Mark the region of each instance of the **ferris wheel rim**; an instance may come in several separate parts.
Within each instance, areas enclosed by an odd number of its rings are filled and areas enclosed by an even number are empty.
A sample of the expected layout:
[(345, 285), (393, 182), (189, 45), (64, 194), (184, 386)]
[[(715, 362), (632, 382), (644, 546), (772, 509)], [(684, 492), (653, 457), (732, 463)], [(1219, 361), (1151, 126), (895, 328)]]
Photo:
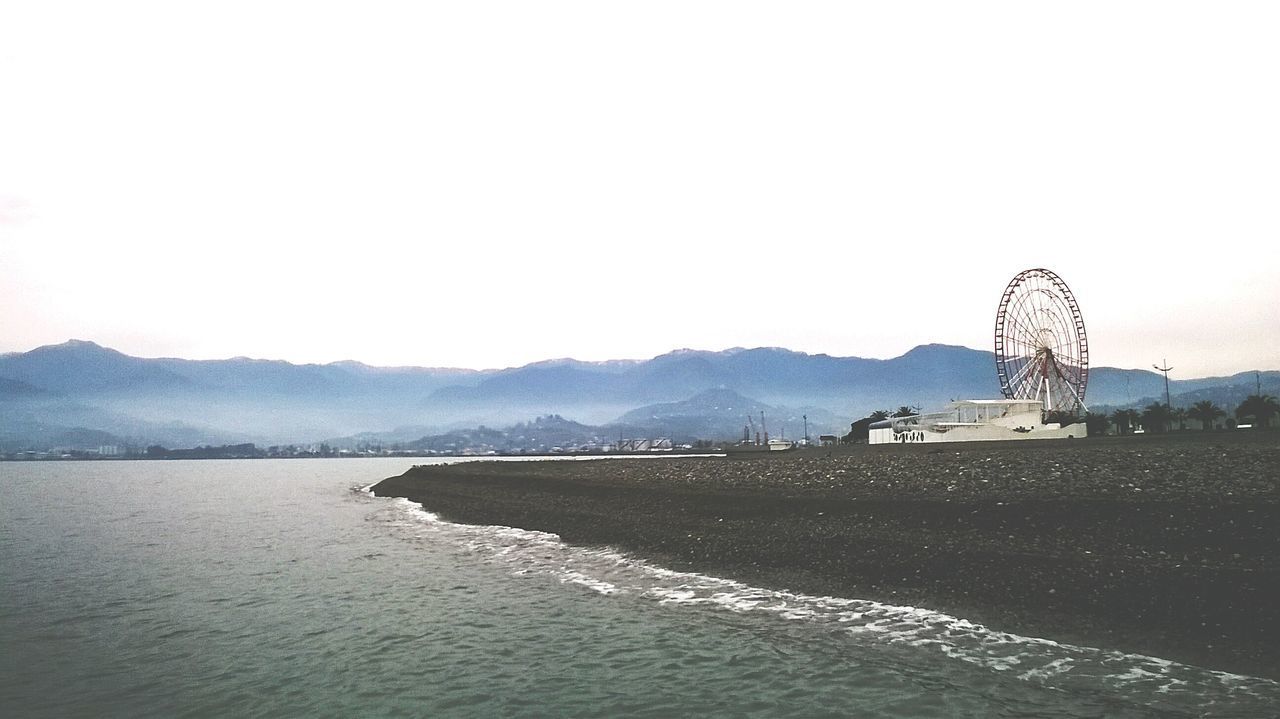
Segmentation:
[(995, 356), (1001, 392), (1008, 399), (1042, 399), (1047, 409), (1076, 411), (1088, 408), (1083, 404), (1088, 380), (1088, 351), (1087, 336), (1078, 302), (1063, 279), (1046, 268), (1032, 268), (1019, 273), (1010, 281), (1003, 294), (997, 312), (995, 331)]

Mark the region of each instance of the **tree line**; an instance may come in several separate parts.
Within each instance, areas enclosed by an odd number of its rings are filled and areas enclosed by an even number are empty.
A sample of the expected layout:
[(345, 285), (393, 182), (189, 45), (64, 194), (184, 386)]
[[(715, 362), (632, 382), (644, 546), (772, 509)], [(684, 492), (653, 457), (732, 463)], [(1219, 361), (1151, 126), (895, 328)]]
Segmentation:
[[(1191, 420), (1199, 422), (1203, 431), (1218, 428), (1217, 421), (1227, 416), (1226, 411), (1213, 402), (1207, 400), (1194, 403), (1191, 407), (1172, 407), (1163, 403), (1151, 403), (1140, 412), (1135, 409), (1119, 409), (1109, 415), (1089, 412), (1085, 418), (1090, 435), (1104, 434), (1109, 427), (1115, 427), (1118, 435), (1131, 434), (1141, 426), (1144, 431), (1161, 432), (1173, 431), (1175, 425), (1178, 430), (1186, 430), (1186, 421)], [(1273, 395), (1255, 394), (1249, 396), (1235, 408), (1233, 420), (1238, 424), (1251, 424), (1256, 429), (1269, 428), (1273, 419), (1280, 414), (1280, 402)]]

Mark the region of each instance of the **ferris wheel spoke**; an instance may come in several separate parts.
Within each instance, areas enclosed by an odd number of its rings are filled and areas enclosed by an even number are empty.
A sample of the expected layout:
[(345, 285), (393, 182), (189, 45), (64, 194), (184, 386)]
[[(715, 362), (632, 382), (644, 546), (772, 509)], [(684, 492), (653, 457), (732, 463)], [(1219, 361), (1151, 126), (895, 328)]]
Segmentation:
[(1075, 389), (1078, 383), (1062, 371), (1063, 369), (1059, 362), (1053, 362), (1053, 371), (1060, 382), (1056, 383), (1060, 386), (1059, 394), (1065, 399), (1069, 396), (1073, 402), (1071, 403), (1073, 408), (1077, 404), (1083, 407), (1083, 402), (1079, 394)]
[(1074, 363), (1059, 363), (1059, 369), (1066, 372), (1065, 373), (1064, 379), (1073, 384), (1079, 384), (1081, 377), (1081, 373), (1078, 364)]
[(1006, 380), (1006, 388), (1011, 389), (1023, 382), (1029, 370), (1031, 363), (1027, 362), (1015, 367), (1011, 367)]
[(1011, 346), (1007, 348), (1007, 354), (1030, 357), (1034, 356), (1034, 348), (1020, 335), (1014, 335), (1007, 338), (1007, 343)]
[(1030, 371), (1037, 367), (1039, 363), (1038, 359), (1033, 358), (1032, 360), (1023, 365), (1016, 375), (1010, 378), (1010, 384), (1020, 383), (1030, 375)]
[(1008, 323), (1010, 328), (1016, 335), (1029, 337), (1034, 336), (1034, 332), (1030, 324), (1025, 318), (1019, 317), (1010, 317)]
[(1036, 293), (1030, 286), (1015, 297), (1015, 301), (1011, 306), (1012, 313), (1019, 316), (1033, 318), (1035, 313), (1035, 305)]
[(1009, 308), (1006, 312), (1004, 318), (1004, 332), (1006, 336), (1016, 336), (1026, 333), (1026, 328), (1025, 319), (1020, 313), (1019, 308)]
[(1025, 316), (1023, 324), (1030, 337), (1034, 340), (1039, 341), (1046, 330), (1051, 330), (1046, 320), (1045, 312), (1037, 307), (1032, 313)]
[(1045, 308), (1044, 313), (1045, 321), (1046, 325), (1052, 327), (1056, 335), (1065, 337), (1070, 335), (1069, 327), (1063, 316), (1064, 307), (1060, 303), (1056, 303)]
[(1062, 340), (1061, 327), (1051, 312), (1044, 311), (1041, 321), (1042, 332), (1046, 334), (1052, 341), (1055, 345), (1060, 345)]
[(1036, 323), (1038, 310), (1036, 304), (1036, 294), (1032, 292), (1022, 299), (1015, 307), (1014, 315), (1021, 320), (1021, 324), (1025, 327), (1032, 330), (1036, 329)]
[(1056, 327), (1055, 336), (1059, 338), (1059, 346), (1055, 349), (1060, 353), (1066, 354), (1069, 356), (1075, 356), (1078, 345), (1074, 340), (1076, 335), (1074, 329), (1074, 325), (1068, 325), (1067, 321), (1067, 317), (1063, 312), (1066, 306), (1060, 306), (1056, 312), (1052, 313), (1052, 320)]
[(1026, 322), (1022, 320), (1026, 318), (1011, 317), (1009, 319), (1013, 330), (1019, 335), (1028, 339), (1034, 338), (1039, 331), (1033, 328), (1031, 322), (1035, 322), (1033, 318)]
[(1031, 296), (1032, 304), (1038, 317), (1042, 316), (1046, 310), (1047, 290), (1043, 287), (1042, 283), (1037, 283), (1036, 289)]
[(1036, 348), (1023, 340), (1015, 338), (1010, 338), (1009, 343), (1010, 347), (1006, 349), (1005, 357), (1010, 360), (1017, 359), (1024, 363), (1032, 361), (1035, 357), (1036, 353)]

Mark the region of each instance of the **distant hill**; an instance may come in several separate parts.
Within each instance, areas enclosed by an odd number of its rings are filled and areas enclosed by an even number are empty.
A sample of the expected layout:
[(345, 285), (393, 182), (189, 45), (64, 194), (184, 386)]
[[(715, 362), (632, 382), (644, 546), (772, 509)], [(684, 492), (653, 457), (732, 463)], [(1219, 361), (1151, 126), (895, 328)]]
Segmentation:
[(26, 353), (10, 355), (0, 358), (0, 377), (21, 382), (48, 392), (70, 396), (79, 395), (101, 395), (114, 393), (145, 394), (170, 392), (192, 386), (192, 381), (165, 368), (165, 361), (135, 358), (90, 342), (72, 340), (63, 344), (41, 347)]
[(767, 431), (771, 437), (801, 439), (807, 420), (810, 437), (838, 432), (842, 434), (848, 432), (848, 421), (822, 408), (791, 408), (770, 406), (727, 389), (713, 389), (704, 391), (687, 400), (653, 405), (636, 409), (621, 416), (611, 425), (623, 428), (625, 434), (672, 437), (676, 442), (689, 442), (697, 439), (720, 440), (741, 440), (744, 428), (751, 434), (752, 427), (762, 435)]
[[(549, 451), (601, 447), (625, 439), (667, 438), (679, 445), (699, 440), (734, 441), (741, 440), (744, 426), (760, 428), (765, 421), (771, 437), (801, 438), (803, 432), (805, 411), (770, 406), (725, 389), (706, 390), (685, 401), (651, 405), (631, 411), (614, 421), (603, 425), (589, 425), (569, 420), (559, 415), (549, 415), (501, 429), (482, 426), (427, 436), (400, 445), (410, 449), (443, 452), (479, 451)], [(824, 410), (813, 410), (809, 424), (811, 437), (826, 433), (849, 431), (847, 425)]]
[[(802, 416), (808, 414), (811, 433), (846, 430), (848, 423), (875, 410), (910, 405), (934, 409), (953, 399), (999, 396), (992, 352), (938, 344), (919, 346), (899, 357), (885, 360), (808, 354), (780, 348), (738, 348), (722, 351), (678, 350), (646, 360), (595, 362), (557, 359), (496, 371), (417, 367), (381, 368), (348, 361), (320, 365), (240, 358), (204, 361), (136, 358), (88, 341), (75, 341), (0, 356), (0, 437), (6, 447), (43, 444), (102, 432), (131, 443), (159, 443), (170, 447), (255, 442), (261, 444), (308, 443), (336, 437), (375, 439), (384, 435), (400, 441), (480, 427), (509, 427), (530, 417), (560, 416), (588, 428), (651, 430), (692, 437), (709, 432), (739, 438), (748, 415), (765, 409), (772, 434), (785, 428), (788, 438), (802, 434)], [(1086, 401), (1092, 406), (1140, 405), (1163, 395), (1163, 377), (1154, 371), (1092, 368)], [(1231, 377), (1171, 381), (1173, 395), (1216, 397), (1224, 409), (1253, 382), (1252, 372)], [(1264, 391), (1274, 387), (1278, 372), (1264, 372)]]
[(543, 452), (576, 449), (588, 444), (600, 445), (606, 443), (607, 431), (602, 428), (589, 426), (555, 415), (550, 415), (502, 429), (495, 429), (482, 426), (474, 429), (456, 430), (443, 434), (425, 437), (405, 445), (409, 449), (449, 453), (465, 451), (534, 451)]
[(41, 450), (56, 448), (86, 450), (108, 445), (143, 447), (156, 443), (180, 447), (188, 447), (217, 441), (227, 436), (215, 430), (176, 423), (164, 424), (152, 423), (86, 406), (63, 402), (39, 405), (33, 410), (29, 407), (20, 410), (11, 402), (0, 400), (4, 414), (0, 422), (0, 452), (14, 452), (33, 449)]

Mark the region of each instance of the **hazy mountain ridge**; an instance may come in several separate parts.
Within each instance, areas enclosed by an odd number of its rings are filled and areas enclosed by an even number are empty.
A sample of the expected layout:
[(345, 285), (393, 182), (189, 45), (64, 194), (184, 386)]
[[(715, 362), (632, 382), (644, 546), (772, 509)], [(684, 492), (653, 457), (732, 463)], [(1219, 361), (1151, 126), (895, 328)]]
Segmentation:
[(823, 434), (848, 432), (848, 420), (822, 408), (795, 408), (771, 406), (728, 389), (710, 389), (681, 402), (662, 403), (636, 409), (620, 417), (612, 425), (633, 430), (632, 434), (670, 437), (679, 443), (701, 439), (742, 439), (744, 427), (750, 433), (752, 427), (763, 436), (766, 431), (772, 437), (800, 438), (804, 435), (806, 420), (809, 434), (813, 438)]
[(140, 447), (155, 443), (171, 446), (193, 446), (197, 444), (226, 443), (238, 434), (179, 422), (151, 422), (129, 415), (74, 401), (61, 396), (42, 393), (38, 395), (18, 398), (0, 397), (0, 408), (4, 409), (0, 423), (0, 451), (16, 451), (25, 449), (59, 447), (94, 448), (105, 445), (132, 446)]
[[(268, 443), (295, 441), (423, 423), (422, 399), (441, 387), (477, 381), (489, 373), (473, 370), (422, 368), (379, 368), (352, 362), (295, 365), (284, 361), (237, 358), (225, 360), (189, 360), (169, 358), (135, 358), (90, 342), (73, 340), (66, 343), (38, 348), (29, 352), (0, 357), (0, 377), (40, 391), (44, 397), (16, 398), (11, 385), (0, 386), (0, 400), (6, 401), (6, 420), (20, 410), (37, 416), (43, 424), (79, 427), (67, 403), (92, 406), (111, 416), (128, 416), (144, 436), (174, 441), (174, 434), (155, 428), (179, 424), (187, 428), (178, 436), (210, 443), (225, 443), (231, 438)], [(98, 419), (84, 427), (136, 438), (134, 433), (121, 431), (117, 423)], [(0, 434), (12, 438), (15, 433), (0, 425)]]
[[(962, 396), (994, 396), (998, 391), (991, 353), (948, 345), (925, 345), (894, 359), (837, 358), (826, 355), (812, 355), (779, 348), (736, 349), (719, 352), (683, 350), (658, 356), (620, 371), (600, 372), (588, 363), (550, 367), (533, 365), (500, 372), (469, 387), (449, 387), (433, 394), (426, 406), (436, 404), (473, 405), (502, 400), (525, 408), (565, 412), (568, 407), (586, 404), (631, 405), (680, 401), (706, 389), (725, 387), (768, 403), (815, 406), (846, 413), (851, 406), (873, 408), (888, 404), (921, 403)], [(909, 381), (911, 390), (902, 389)]]
[(102, 395), (120, 391), (136, 394), (158, 391), (166, 392), (195, 387), (191, 380), (168, 370), (162, 360), (136, 358), (86, 341), (72, 340), (62, 344), (40, 347), (26, 353), (10, 355), (0, 358), (0, 377), (21, 382), (53, 394), (66, 395)]
[[(560, 358), (502, 370), (404, 367), (379, 368), (348, 360), (322, 365), (258, 359), (199, 360), (136, 358), (91, 342), (75, 341), (0, 356), (0, 438), (9, 446), (81, 430), (105, 432), (125, 440), (224, 444), (243, 440), (268, 444), (319, 441), (329, 437), (407, 435), (391, 428), (414, 428), (422, 436), (479, 426), (502, 427), (540, 416), (561, 415), (590, 427), (633, 427), (638, 431), (656, 428), (637, 423), (638, 413), (672, 412), (667, 430), (733, 431), (721, 438), (739, 438), (746, 412), (720, 416), (692, 411), (703, 392), (721, 389), (780, 413), (789, 437), (802, 432), (794, 422), (808, 413), (811, 427), (841, 427), (873, 410), (908, 404), (933, 409), (952, 399), (999, 396), (992, 352), (938, 344), (919, 346), (897, 358), (877, 359), (810, 354), (779, 348), (737, 348), (721, 351), (681, 349), (649, 359), (590, 362)], [(1127, 406), (1164, 398), (1164, 377), (1153, 371), (1105, 368), (1091, 368), (1087, 400), (1090, 406)], [(1249, 389), (1255, 377), (1251, 372), (1226, 377), (1170, 381), (1175, 400), (1184, 392), (1227, 397)], [(1280, 372), (1263, 372), (1264, 392), (1280, 381)]]

